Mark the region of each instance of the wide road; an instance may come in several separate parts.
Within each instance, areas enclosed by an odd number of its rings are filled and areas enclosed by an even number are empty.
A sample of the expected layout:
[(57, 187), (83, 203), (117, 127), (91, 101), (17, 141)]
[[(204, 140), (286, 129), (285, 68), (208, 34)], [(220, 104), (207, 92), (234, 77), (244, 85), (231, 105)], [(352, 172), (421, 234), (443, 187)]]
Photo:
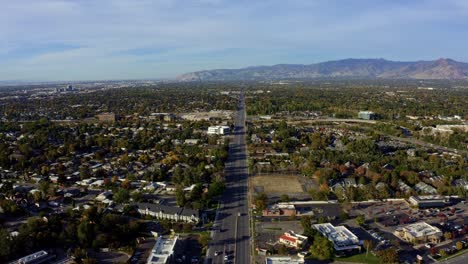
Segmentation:
[[(222, 263), (227, 263), (246, 264), (250, 263), (250, 243), (248, 205), (247, 199), (248, 189), (248, 174), (246, 149), (245, 120), (246, 116), (245, 111), (245, 102), (243, 93), (241, 93), (238, 108), (237, 114), (235, 118), (233, 135), (231, 139), (229, 151), (229, 156), (225, 166), (226, 189), (223, 195), (214, 225), (214, 230), (212, 233), (212, 240), (208, 248), (206, 262), (215, 264)], [(225, 260), (226, 256), (228, 260)]]

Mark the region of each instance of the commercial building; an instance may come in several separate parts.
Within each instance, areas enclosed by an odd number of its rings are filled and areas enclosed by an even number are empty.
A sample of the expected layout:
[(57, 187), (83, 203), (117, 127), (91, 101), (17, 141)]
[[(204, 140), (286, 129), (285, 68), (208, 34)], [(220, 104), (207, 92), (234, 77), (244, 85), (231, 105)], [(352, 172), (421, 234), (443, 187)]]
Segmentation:
[(163, 264), (172, 263), (172, 258), (176, 244), (177, 244), (178, 238), (176, 235), (174, 238), (168, 238), (158, 237), (154, 246), (147, 260), (147, 264)]
[(294, 247), (292, 248), (300, 249), (303, 247), (307, 240), (307, 238), (308, 237), (297, 234), (293, 231), (289, 231), (280, 236), (278, 241), (279, 243), (289, 247)]
[(228, 126), (210, 126), (208, 129), (208, 130), (207, 134), (211, 135), (215, 134), (216, 135), (224, 135), (229, 134), (230, 130), (230, 127)]
[(295, 216), (297, 213), (295, 206), (291, 204), (283, 204), (279, 203), (281, 204), (274, 204), (268, 207), (267, 209), (263, 210), (262, 215), (265, 216)]
[(325, 223), (321, 224), (316, 224), (312, 226), (317, 230), (330, 241), (332, 242), (336, 251), (341, 251), (352, 250), (356, 249), (359, 250), (361, 249), (360, 242), (357, 236), (345, 227), (343, 226), (334, 226), (330, 223)]
[(97, 114), (96, 117), (99, 121), (106, 122), (114, 122), (116, 119), (116, 117), (114, 113), (99, 113), (101, 114)]
[(423, 195), (421, 196), (411, 196), (408, 200), (410, 204), (419, 208), (442, 207), (443, 207), (447, 205), (448, 201), (444, 196), (436, 195)]
[(420, 222), (411, 224), (404, 227), (400, 227), (395, 230), (394, 234), (398, 237), (405, 241), (412, 243), (427, 243), (425, 242), (439, 243), (443, 234), (439, 228), (432, 226), (425, 222)]
[(359, 119), (370, 120), (375, 120), (376, 118), (377, 117), (375, 113), (371, 111), (361, 111), (358, 113), (358, 117)]

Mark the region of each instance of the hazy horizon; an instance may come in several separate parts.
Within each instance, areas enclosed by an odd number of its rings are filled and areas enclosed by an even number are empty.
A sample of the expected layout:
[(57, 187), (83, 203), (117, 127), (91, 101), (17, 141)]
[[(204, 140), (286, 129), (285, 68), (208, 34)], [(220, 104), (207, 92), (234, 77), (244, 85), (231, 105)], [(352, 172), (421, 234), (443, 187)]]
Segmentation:
[(291, 1), (286, 4), (282, 1), (229, 1), (223, 0), (175, 1), (84, 1), (46, 0), (39, 2), (35, 1), (7, 2), (2, 5), (0, 35), (5, 41), (0, 44), (0, 80), (33, 81), (166, 79), (188, 72), (208, 69), (237, 68), (260, 65), (289, 64), (311, 64), (325, 61), (349, 58), (381, 58), (396, 61), (434, 60), (440, 58), (449, 58), (459, 61), (468, 61), (468, 56), (464, 50), (468, 41), (466, 31), (468, 27), (468, 2), (460, 0), (440, 1), (394, 1), (390, 3), (383, 1), (311, 1), (301, 0)]

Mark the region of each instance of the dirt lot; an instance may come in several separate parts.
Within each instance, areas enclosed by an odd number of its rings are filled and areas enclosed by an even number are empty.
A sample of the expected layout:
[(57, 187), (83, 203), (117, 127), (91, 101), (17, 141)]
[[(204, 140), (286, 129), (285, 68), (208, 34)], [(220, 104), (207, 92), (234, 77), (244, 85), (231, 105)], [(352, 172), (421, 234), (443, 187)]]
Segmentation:
[(252, 184), (255, 190), (261, 192), (278, 194), (303, 193), (304, 191), (300, 181), (297, 176), (281, 175), (257, 175), (252, 178)]

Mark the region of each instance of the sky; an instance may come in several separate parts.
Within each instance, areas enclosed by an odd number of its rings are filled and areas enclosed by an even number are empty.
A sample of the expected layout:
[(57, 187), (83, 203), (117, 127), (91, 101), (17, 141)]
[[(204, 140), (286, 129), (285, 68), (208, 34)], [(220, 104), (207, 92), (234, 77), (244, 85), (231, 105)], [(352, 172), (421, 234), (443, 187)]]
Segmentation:
[(280, 0), (16, 0), (0, 0), (0, 80), (44, 81), (63, 80), (92, 80), (172, 78), (183, 73), (207, 69), (229, 68), (286, 63), (310, 64), (324, 61), (351, 58), (383, 58), (391, 60), (409, 61), (448, 58), (468, 62), (468, 1), (464, 0)]

